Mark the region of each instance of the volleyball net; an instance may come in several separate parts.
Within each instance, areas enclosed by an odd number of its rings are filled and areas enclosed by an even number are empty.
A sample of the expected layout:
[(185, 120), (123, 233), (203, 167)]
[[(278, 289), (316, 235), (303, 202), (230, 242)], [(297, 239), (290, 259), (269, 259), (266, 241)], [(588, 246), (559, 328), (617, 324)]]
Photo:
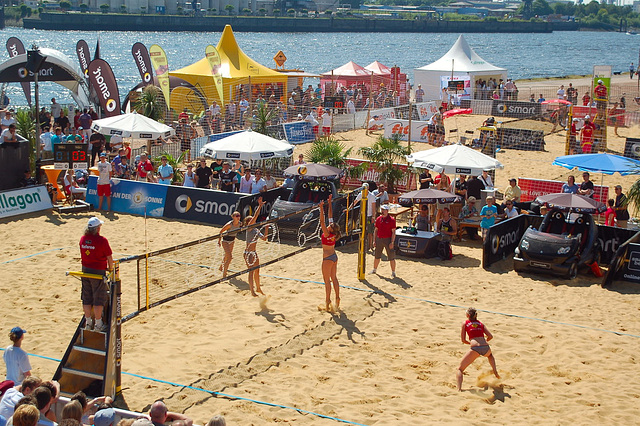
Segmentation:
[[(321, 228), (319, 217), (319, 206), (310, 207), (235, 230), (236, 236), (235, 241), (226, 241), (220, 233), (204, 238), (162, 249), (120, 259), (120, 264), (127, 263), (134, 264), (135, 268), (125, 268), (130, 273), (136, 273), (136, 277), (122, 276), (123, 281), (137, 281), (137, 309), (133, 312), (123, 315), (124, 322), (151, 308), (248, 273), (248, 272), (277, 262), (307, 250), (319, 244)], [(223, 276), (225, 258), (230, 258), (226, 276)]]

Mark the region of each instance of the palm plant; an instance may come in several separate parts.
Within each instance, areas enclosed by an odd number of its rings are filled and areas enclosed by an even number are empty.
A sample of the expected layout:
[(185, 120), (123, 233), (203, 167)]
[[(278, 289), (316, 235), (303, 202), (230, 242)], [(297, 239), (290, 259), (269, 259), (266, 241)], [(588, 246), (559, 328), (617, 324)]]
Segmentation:
[(305, 154), (309, 161), (315, 163), (320, 163), (341, 169), (345, 169), (349, 177), (356, 178), (360, 177), (368, 168), (369, 164), (365, 162), (357, 166), (349, 165), (347, 160), (351, 153), (353, 148), (347, 148), (345, 144), (330, 136), (317, 139), (313, 142), (311, 147)]
[(162, 153), (154, 159), (154, 163), (159, 165), (163, 156), (167, 158), (167, 162), (173, 169), (173, 174), (172, 183), (183, 182), (184, 178), (184, 173), (179, 168), (180, 165), (184, 163), (185, 155), (188, 151), (183, 151), (177, 158), (166, 152)]
[(402, 145), (398, 135), (394, 135), (391, 139), (380, 136), (376, 142), (370, 147), (364, 147), (359, 149), (359, 153), (366, 159), (376, 164), (376, 169), (380, 175), (380, 181), (386, 182), (390, 193), (395, 193), (395, 184), (403, 178), (406, 172), (395, 166), (396, 162), (405, 161), (405, 156), (411, 153), (410, 149), (403, 146)]
[(259, 133), (270, 136), (268, 128), (271, 122), (277, 119), (279, 111), (275, 108), (270, 108), (266, 103), (262, 103), (257, 105), (253, 112), (254, 116), (248, 120), (253, 124), (253, 130)]
[(24, 108), (16, 110), (16, 133), (27, 139), (30, 145), (30, 166), (31, 170), (35, 170), (36, 153), (36, 141), (35, 122), (30, 109)]
[(162, 117), (164, 109), (163, 97), (160, 96), (160, 89), (152, 85), (148, 85), (143, 89), (142, 94), (137, 98), (133, 104), (134, 109), (145, 116), (157, 121)]
[(636, 180), (630, 187), (627, 194), (628, 206), (632, 204), (634, 205), (633, 214), (637, 214), (640, 209), (640, 180)]

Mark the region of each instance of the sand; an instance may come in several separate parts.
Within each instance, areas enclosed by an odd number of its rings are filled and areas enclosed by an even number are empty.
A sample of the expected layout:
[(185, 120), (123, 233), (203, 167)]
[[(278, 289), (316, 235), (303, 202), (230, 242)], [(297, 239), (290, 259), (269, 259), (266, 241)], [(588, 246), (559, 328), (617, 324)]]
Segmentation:
[[(285, 408), (219, 396), (124, 374), (123, 379), (124, 401), (132, 410), (145, 410), (155, 399), (163, 398), (171, 411), (183, 412), (202, 425), (214, 414), (223, 414), (231, 425), (260, 425), (270, 423), (329, 425), (337, 422), (304, 412), (309, 411), (358, 423), (386, 425), (440, 423), (469, 424), (630, 424), (638, 422), (640, 392), (635, 382), (639, 370), (637, 350), (640, 337), (638, 286), (618, 282), (611, 290), (604, 290), (592, 275), (582, 275), (572, 281), (541, 275), (517, 275), (508, 259), (482, 270), (479, 242), (455, 242), (452, 261), (398, 258), (398, 279), (391, 279), (389, 264), (382, 262), (378, 275), (368, 275), (363, 282), (356, 279), (356, 249), (353, 245), (339, 249), (338, 275), (342, 285), (342, 312), (334, 315), (317, 310), (324, 297), (320, 268), (321, 251), (318, 247), (263, 269), (263, 285), (267, 298), (251, 298), (245, 275), (155, 308), (123, 324), (123, 372), (298, 409)], [(19, 324), (28, 330), (23, 347), (30, 353), (61, 359), (81, 315), (78, 280), (65, 276), (65, 271), (79, 269), (78, 239), (90, 214), (64, 215), (49, 213), (0, 222), (0, 240), (5, 241), (0, 251), (2, 331)], [(563, 154), (563, 132), (547, 137), (547, 152), (502, 151), (497, 157), (507, 166), (495, 176), (498, 189), (506, 187), (509, 176), (563, 179), (573, 172), (551, 165), (553, 158)], [(480, 309), (479, 317), (495, 336), (491, 344), (502, 379), (492, 377), (487, 360), (479, 359), (467, 369), (462, 394), (455, 391), (455, 370), (468, 347), (460, 342), (460, 328), (467, 305)], [(145, 251), (144, 218), (120, 214), (98, 215), (106, 220), (103, 230), (118, 257)], [(215, 233), (215, 227), (157, 219), (147, 220), (148, 250), (153, 250)], [(124, 313), (131, 312), (137, 301), (134, 269), (127, 265), (122, 268)], [(337, 135), (351, 147), (367, 146), (376, 138), (355, 130)], [(48, 379), (54, 374), (57, 362), (31, 356), (34, 373)], [(475, 128), (486, 116), (469, 116), (447, 120), (460, 129)], [(622, 184), (626, 191), (635, 177), (605, 176), (605, 185)], [(621, 152), (625, 140), (609, 134), (611, 150)], [(637, 134), (637, 129), (620, 129), (621, 135)], [(296, 149), (305, 153), (308, 145)], [(29, 258), (20, 257), (47, 251)]]

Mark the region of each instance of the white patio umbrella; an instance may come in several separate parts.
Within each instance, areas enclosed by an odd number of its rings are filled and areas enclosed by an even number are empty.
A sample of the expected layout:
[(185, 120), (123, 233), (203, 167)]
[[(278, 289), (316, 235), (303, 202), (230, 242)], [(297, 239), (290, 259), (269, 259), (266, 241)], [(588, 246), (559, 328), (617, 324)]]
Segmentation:
[(263, 134), (249, 130), (240, 132), (216, 141), (210, 142), (204, 145), (200, 152), (202, 156), (219, 159), (246, 160), (244, 161), (257, 160), (261, 160), (273, 158), (282, 158), (291, 157), (293, 154), (294, 146), (285, 141), (279, 140)]
[(504, 166), (497, 160), (480, 152), (461, 144), (453, 144), (438, 148), (417, 152), (407, 156), (407, 161), (415, 167), (428, 169), (439, 173), (444, 170), (445, 173), (452, 174), (479, 175), (484, 170), (502, 169)]
[(175, 134), (175, 130), (167, 125), (158, 122), (136, 112), (132, 112), (102, 119), (93, 121), (91, 129), (104, 135), (118, 135), (124, 138), (155, 140), (160, 137), (167, 138)]

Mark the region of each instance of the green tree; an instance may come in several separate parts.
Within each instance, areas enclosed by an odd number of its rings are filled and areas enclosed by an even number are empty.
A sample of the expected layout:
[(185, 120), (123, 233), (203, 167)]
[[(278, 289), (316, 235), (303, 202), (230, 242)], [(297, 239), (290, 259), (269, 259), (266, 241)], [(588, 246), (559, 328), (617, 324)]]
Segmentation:
[(27, 16), (27, 10), (29, 9), (27, 5), (23, 4), (21, 4), (20, 7), (20, 14), (21, 18), (23, 18)]
[(79, 5), (79, 6), (81, 13), (85, 13), (87, 12), (89, 8), (88, 4), (83, 3)]
[(332, 137), (331, 136), (318, 138), (313, 142), (311, 147), (305, 154), (311, 163), (320, 163), (342, 169), (346, 169), (350, 177), (360, 177), (368, 167), (368, 163), (362, 163), (358, 166), (349, 166), (347, 160), (351, 154), (353, 148), (347, 148), (345, 144)]
[(405, 173), (400, 168), (396, 167), (395, 163), (406, 161), (405, 156), (410, 154), (410, 150), (402, 145), (398, 135), (394, 135), (391, 139), (380, 136), (376, 142), (370, 147), (359, 148), (359, 153), (366, 159), (376, 164), (375, 167), (380, 174), (380, 181), (387, 183), (390, 193), (395, 193), (395, 184), (404, 177)]
[(333, 12), (330, 10), (326, 10), (324, 13), (325, 15), (330, 16), (331, 16)]
[(295, 9), (291, 8), (287, 10), (287, 14), (290, 16), (296, 15), (295, 14)]
[(107, 13), (109, 11), (110, 5), (106, 3), (100, 5), (100, 10), (101, 8), (102, 13)]
[(259, 12), (261, 16), (265, 16), (267, 12), (268, 11), (264, 8), (260, 8), (259, 11)]
[(162, 96), (159, 88), (153, 85), (148, 85), (143, 90), (141, 94), (133, 104), (134, 109), (143, 115), (157, 121), (162, 117), (165, 110)]
[(274, 17), (278, 17), (276, 16), (280, 15), (281, 10), (277, 8), (275, 8), (274, 7), (273, 12)]
[(120, 9), (121, 13), (126, 14), (127, 12), (127, 6), (123, 4), (123, 5), (120, 6)]
[(586, 16), (591, 15), (596, 15), (598, 12), (600, 8), (600, 3), (594, 0), (591, 1), (591, 2), (586, 5), (583, 5), (584, 9), (584, 12)]
[(224, 9), (226, 10), (229, 16), (233, 14), (234, 9), (235, 9), (233, 5), (227, 4)]
[(543, 16), (545, 16), (553, 13), (553, 9), (549, 6), (549, 3), (545, 0), (535, 0), (532, 4), (532, 10), (534, 15)]
[(64, 12), (68, 12), (71, 8), (71, 2), (67, 0), (62, 0), (64, 1), (60, 1), (59, 6), (63, 11)]
[(251, 9), (247, 8), (243, 8), (242, 10), (243, 14), (247, 15), (245, 16), (250, 16), (252, 13)]
[(182, 6), (178, 6), (177, 8), (177, 12), (180, 16), (181, 15), (183, 14), (183, 10), (184, 10)]

